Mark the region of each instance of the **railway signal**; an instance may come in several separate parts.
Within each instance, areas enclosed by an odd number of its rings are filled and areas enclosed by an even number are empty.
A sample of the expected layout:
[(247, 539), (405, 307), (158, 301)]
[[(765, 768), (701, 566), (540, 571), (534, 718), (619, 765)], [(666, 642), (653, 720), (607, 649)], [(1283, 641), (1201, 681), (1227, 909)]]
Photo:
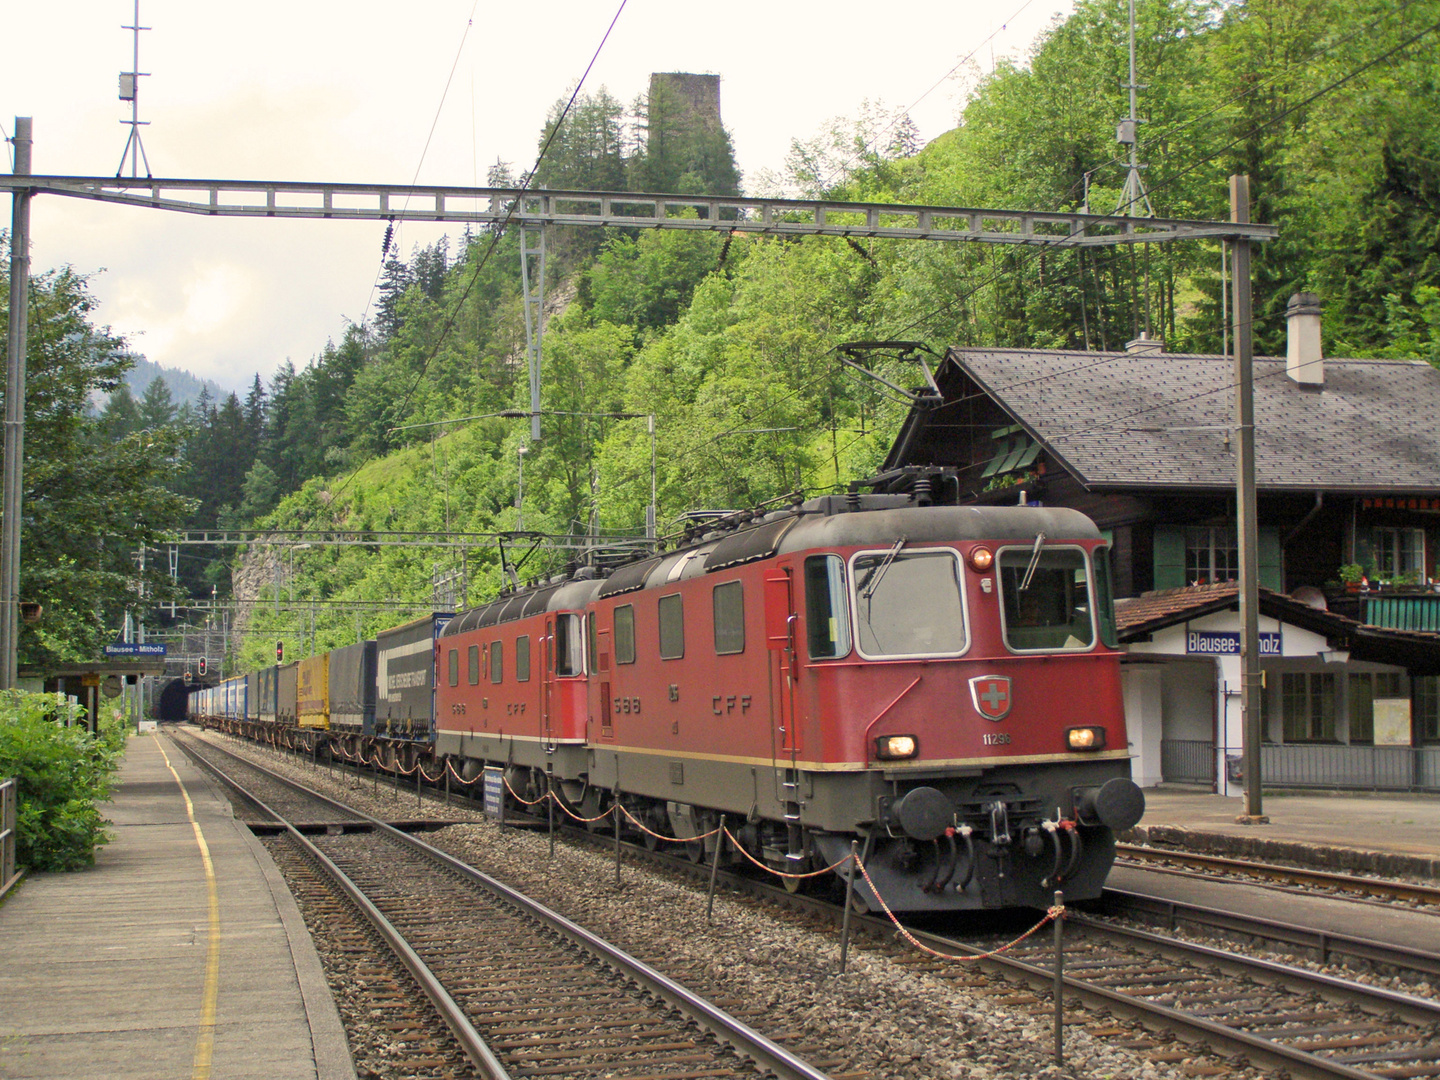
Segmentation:
[(282, 663), (283, 661), (284, 650), (283, 641), (277, 641), (276, 646), (276, 659), (277, 663)]
[(205, 676), (207, 673), (207, 659), (203, 656), (198, 659), (198, 672), (200, 676)]

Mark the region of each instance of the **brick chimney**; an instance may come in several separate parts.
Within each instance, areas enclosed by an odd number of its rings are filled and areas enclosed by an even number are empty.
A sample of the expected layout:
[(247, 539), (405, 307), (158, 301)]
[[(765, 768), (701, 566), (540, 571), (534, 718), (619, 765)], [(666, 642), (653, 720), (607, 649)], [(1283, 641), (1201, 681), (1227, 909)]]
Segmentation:
[(1323, 387), (1325, 381), (1321, 332), (1321, 304), (1318, 295), (1303, 291), (1290, 297), (1287, 309), (1288, 332), (1287, 375), (1301, 386)]

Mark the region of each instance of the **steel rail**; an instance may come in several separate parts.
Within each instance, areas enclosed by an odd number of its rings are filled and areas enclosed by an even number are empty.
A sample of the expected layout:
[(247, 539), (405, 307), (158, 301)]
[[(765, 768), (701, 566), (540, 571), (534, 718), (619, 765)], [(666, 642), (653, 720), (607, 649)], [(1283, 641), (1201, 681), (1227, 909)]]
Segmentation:
[[(488, 1080), (512, 1080), (511, 1076), (472, 1025), (459, 1005), (401, 934), (355, 883), (327, 856), (287, 819), (223, 770), (200, 755), (187, 750), (187, 754), (282, 825), (293, 841), (333, 879), (358, 907), (414, 978), (477, 1070)], [(309, 790), (274, 774), (258, 764), (239, 758), (248, 766), (301, 791)], [(336, 808), (356, 813), (338, 802), (326, 799)]]
[(829, 1080), (828, 1076), (747, 1025), (625, 951), (609, 943), (551, 909), (443, 851), (378, 819), (214, 744), (204, 743), (206, 747), (235, 758), (290, 788), (368, 822), (373, 829), (423, 853), (447, 869), (469, 879), (588, 951), (593, 956), (677, 1009), (721, 1041), (782, 1080)]
[(1323, 964), (1333, 956), (1344, 956), (1383, 964), (1432, 977), (1440, 976), (1440, 954), (1398, 946), (1372, 939), (1306, 927), (1230, 911), (1223, 911), (1137, 892), (1106, 887), (1099, 903), (1104, 913), (1132, 917), (1138, 915), (1163, 915), (1171, 929), (1184, 922), (1208, 928), (1243, 933), (1291, 946), (1314, 950)]
[[(1351, 1067), (1194, 1015), (1096, 984), (1065, 975), (1063, 981), (1066, 991), (1091, 1007), (1102, 1007), (1148, 1026), (1165, 1025), (1183, 1039), (1189, 1033), (1213, 1048), (1242, 1053), (1254, 1063), (1282, 1068), (1294, 1075), (1330, 1080), (1376, 1080), (1376, 1074)], [(1049, 992), (1053, 990), (1055, 980), (1054, 971), (1001, 954), (980, 962), (1019, 976), (1034, 990)], [(933, 949), (965, 955), (980, 955), (982, 950), (936, 934), (910, 929), (912, 936)], [(1212, 950), (1227, 962), (1242, 958)], [(1187, 943), (1166, 943), (1188, 951)], [(1067, 911), (1066, 920), (1073, 920), (1075, 916)]]
[(1116, 844), (1117, 862), (1123, 857), (1131, 859), (1137, 864), (1160, 862), (1174, 862), (1198, 868), (1217, 870), (1232, 874), (1243, 873), (1274, 880), (1359, 891), (1440, 906), (1440, 888), (1414, 883), (1358, 876), (1336, 872), (1284, 866), (1192, 852), (1123, 844)]

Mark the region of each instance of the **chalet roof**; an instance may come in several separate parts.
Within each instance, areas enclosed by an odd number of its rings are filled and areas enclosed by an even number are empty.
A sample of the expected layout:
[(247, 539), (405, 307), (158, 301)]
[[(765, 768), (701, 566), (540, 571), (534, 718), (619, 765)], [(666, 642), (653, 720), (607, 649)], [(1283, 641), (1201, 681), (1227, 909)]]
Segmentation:
[[(1231, 488), (1235, 483), (1234, 443), (1228, 433), (1235, 420), (1234, 361), (1220, 356), (1160, 353), (1109, 353), (997, 349), (951, 349), (946, 361), (956, 364), (1085, 485), (1104, 488), (1175, 487)], [(1440, 371), (1423, 362), (1326, 359), (1324, 389), (1302, 387), (1286, 376), (1284, 358), (1256, 358), (1254, 364), (1257, 482), (1260, 489), (1435, 493), (1440, 490), (1440, 445), (1435, 418), (1440, 415)]]

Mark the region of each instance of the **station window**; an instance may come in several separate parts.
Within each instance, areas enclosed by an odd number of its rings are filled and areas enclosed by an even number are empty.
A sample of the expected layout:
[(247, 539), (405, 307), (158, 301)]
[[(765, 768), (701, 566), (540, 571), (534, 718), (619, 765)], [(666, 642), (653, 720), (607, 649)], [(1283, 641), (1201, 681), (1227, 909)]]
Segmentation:
[(845, 656), (851, 651), (851, 636), (848, 605), (846, 599), (843, 559), (834, 555), (807, 557), (804, 566), (804, 579), (808, 646), (809, 656), (814, 659), (827, 659)]
[(448, 653), (448, 684), (453, 687), (459, 685), (459, 674), (460, 666), (458, 649), (450, 649)]
[(530, 678), (530, 639), (528, 635), (518, 636), (515, 645), (515, 669), (517, 682), (527, 682)]
[(478, 644), (473, 644), (468, 647), (467, 657), (468, 661), (468, 680), (470, 686), (478, 685), (480, 681), (480, 652)]
[(1418, 741), (1426, 743), (1440, 742), (1440, 676), (1418, 676), (1412, 678), (1414, 728)]
[(636, 661), (634, 610), (633, 605), (623, 605), (615, 609), (614, 618), (614, 645), (616, 664), (632, 664)]
[(1348, 740), (1350, 744), (1366, 744), (1373, 743), (1374, 733), (1374, 702), (1378, 690), (1369, 673), (1359, 673), (1351, 672), (1348, 678), (1349, 712)]
[(713, 606), (715, 652), (722, 655), (743, 653), (745, 646), (744, 608), (743, 582), (734, 581), (715, 586), (712, 593)]
[(1424, 580), (1425, 533), (1421, 528), (1410, 528), (1376, 527), (1372, 534), (1376, 578), (1389, 579), (1408, 577), (1420, 581)]
[(659, 650), (661, 659), (671, 659), (682, 658), (684, 654), (684, 631), (682, 598), (678, 593), (659, 598)]
[(1236, 529), (1230, 526), (1189, 526), (1184, 529), (1186, 552), (1186, 581), (1197, 584), (1236, 580), (1239, 573), (1238, 543)]
[(1282, 677), (1282, 704), (1284, 737), (1286, 742), (1334, 742), (1336, 738), (1336, 677), (1330, 673), (1284, 673)]
[(495, 641), (490, 647), (489, 655), (490, 663), (490, 683), (499, 685), (503, 682), (503, 644), (499, 641)]

